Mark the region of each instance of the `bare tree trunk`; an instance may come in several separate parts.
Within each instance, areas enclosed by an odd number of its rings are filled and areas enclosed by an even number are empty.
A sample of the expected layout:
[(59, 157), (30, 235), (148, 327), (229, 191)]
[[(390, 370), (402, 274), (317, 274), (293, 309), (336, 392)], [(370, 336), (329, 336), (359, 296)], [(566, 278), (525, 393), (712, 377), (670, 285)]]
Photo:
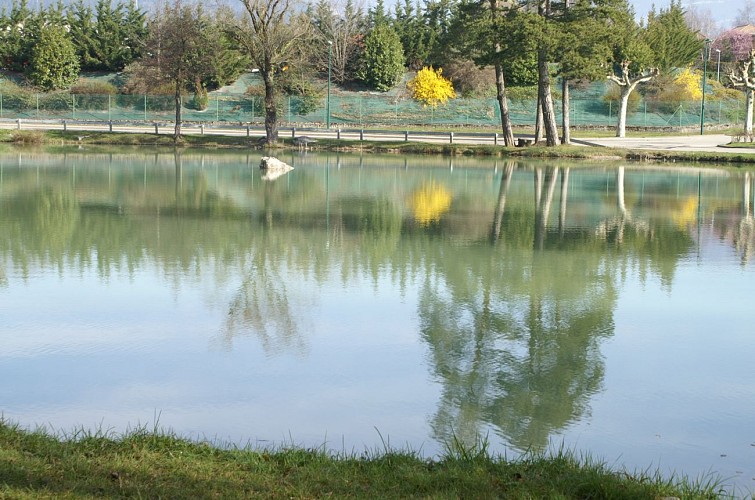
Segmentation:
[(536, 112), (535, 135), (535, 143), (538, 143), (542, 141), (544, 137), (543, 126), (543, 117), (541, 101), (539, 91), (538, 93), (536, 107)]
[(746, 95), (746, 104), (745, 127), (745, 133), (749, 136), (751, 136), (753, 132), (753, 112), (755, 97), (755, 90), (749, 89), (749, 88), (745, 91)]
[(545, 52), (541, 50), (538, 56), (538, 87), (543, 115), (543, 120), (545, 131), (546, 145), (550, 147), (558, 145), (558, 133), (551, 91), (550, 76), (548, 67), (548, 63)]
[[(550, 75), (548, 65), (548, 59), (546, 49), (541, 46), (538, 51), (538, 92), (543, 115), (543, 122), (545, 130), (546, 142), (547, 146), (552, 147), (558, 145), (558, 133), (554, 108), (551, 91)], [(551, 16), (551, 0), (540, 0), (538, 7), (538, 14), (546, 20)], [(543, 34), (547, 37), (547, 32)]]
[(182, 109), (182, 104), (181, 87), (180, 80), (177, 79), (175, 89), (175, 116), (174, 137), (174, 141), (178, 141), (181, 136), (181, 125), (182, 117), (181, 113)]
[(616, 137), (624, 138), (626, 133), (626, 122), (628, 102), (629, 96), (634, 87), (634, 86), (629, 85), (621, 87), (621, 91), (620, 106), (618, 114), (618, 123), (617, 128)]
[(503, 69), (500, 64), (496, 64), (495, 67), (496, 77), (497, 99), (501, 116), (502, 132), (505, 146), (510, 147), (514, 146), (514, 140), (512, 127), (506, 94)]
[(277, 142), (278, 136), (278, 123), (276, 103), (276, 99), (273, 75), (273, 69), (272, 68), (268, 71), (264, 71), (263, 78), (265, 90), (264, 102), (265, 112), (265, 122), (266, 142), (269, 144), (273, 144)]
[(570, 95), (569, 80), (563, 77), (562, 82), (562, 134), (561, 143), (566, 145), (571, 143), (570, 140)]

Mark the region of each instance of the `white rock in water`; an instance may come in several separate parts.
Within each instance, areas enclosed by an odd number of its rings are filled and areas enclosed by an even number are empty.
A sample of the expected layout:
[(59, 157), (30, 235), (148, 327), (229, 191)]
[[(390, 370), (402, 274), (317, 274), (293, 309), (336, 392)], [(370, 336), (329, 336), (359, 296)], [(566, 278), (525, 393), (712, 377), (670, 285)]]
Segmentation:
[(260, 169), (269, 171), (272, 170), (281, 171), (284, 173), (294, 169), (293, 167), (278, 159), (274, 157), (262, 157), (260, 165)]
[(293, 167), (281, 161), (274, 157), (262, 157), (260, 165), (260, 169), (265, 171), (262, 177), (263, 180), (268, 181), (272, 181), (294, 169)]

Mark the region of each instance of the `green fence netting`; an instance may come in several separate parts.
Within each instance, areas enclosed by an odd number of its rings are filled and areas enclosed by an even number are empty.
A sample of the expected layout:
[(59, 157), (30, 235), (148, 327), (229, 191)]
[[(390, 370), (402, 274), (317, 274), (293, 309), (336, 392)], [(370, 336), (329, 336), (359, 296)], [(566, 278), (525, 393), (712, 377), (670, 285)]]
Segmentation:
[[(494, 127), (500, 125), (500, 112), (495, 99), (455, 99), (437, 108), (425, 107), (410, 98), (366, 93), (358, 96), (331, 95), (330, 100), (330, 121), (332, 126), (354, 127), (377, 126), (467, 126)], [(20, 96), (0, 93), (0, 119), (34, 119), (120, 121), (172, 121), (175, 117), (175, 104), (173, 96), (37, 94)], [(191, 95), (184, 99), (182, 114), (184, 120), (190, 122), (215, 122), (262, 123), (264, 119), (262, 98), (243, 95), (211, 95), (206, 109), (199, 110), (192, 107)], [(687, 127), (699, 125), (702, 110), (700, 101), (682, 102), (665, 102), (641, 99), (632, 103), (628, 110), (627, 125), (631, 127)], [(279, 121), (293, 125), (315, 126), (327, 123), (328, 97), (318, 99), (285, 96), (278, 101)], [(570, 118), (572, 126), (613, 126), (617, 123), (618, 102), (595, 99), (571, 99)], [(705, 126), (741, 124), (744, 120), (744, 102), (734, 99), (724, 100), (710, 99), (705, 106)], [(509, 100), (510, 114), (514, 125), (532, 125), (535, 120), (536, 101), (532, 100)], [(561, 111), (559, 107), (557, 113), (559, 121)]]

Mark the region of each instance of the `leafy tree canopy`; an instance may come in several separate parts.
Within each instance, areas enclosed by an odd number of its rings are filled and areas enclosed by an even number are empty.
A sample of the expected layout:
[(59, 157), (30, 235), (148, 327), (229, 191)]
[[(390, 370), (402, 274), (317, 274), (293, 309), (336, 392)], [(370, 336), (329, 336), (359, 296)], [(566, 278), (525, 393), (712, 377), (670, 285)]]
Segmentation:
[(68, 88), (77, 80), (79, 71), (79, 64), (75, 49), (65, 29), (61, 26), (47, 25), (40, 30), (39, 39), (32, 50), (28, 76), (34, 84), (39, 86), (46, 90)]

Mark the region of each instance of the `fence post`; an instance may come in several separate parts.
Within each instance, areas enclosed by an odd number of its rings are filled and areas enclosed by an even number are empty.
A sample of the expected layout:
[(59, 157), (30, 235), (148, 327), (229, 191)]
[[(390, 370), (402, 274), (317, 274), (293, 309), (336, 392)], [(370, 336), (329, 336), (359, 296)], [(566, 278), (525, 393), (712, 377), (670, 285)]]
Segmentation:
[(113, 128), (112, 120), (109, 120), (109, 132), (111, 132), (112, 134)]
[(250, 125), (247, 125), (246, 128), (246, 136), (249, 137), (250, 137)]
[(360, 139), (358, 140), (363, 141), (364, 139), (364, 130), (362, 129), (360, 129), (360, 137), (359, 135)]
[(409, 140), (409, 132), (408, 130), (404, 132), (404, 138), (405, 142), (408, 142)]
[(494, 133), (494, 145), (497, 146), (498, 144), (498, 134), (496, 133)]
[(292, 127), (291, 133), (291, 137), (294, 138), (296, 137), (296, 127), (294, 127), (296, 126)]
[(453, 144), (454, 140), (454, 133), (452, 132), (449, 133), (450, 144)]
[(145, 93), (144, 98), (144, 121), (147, 121), (147, 96)]
[(108, 121), (110, 121), (111, 122), (110, 125), (111, 130), (109, 131), (112, 131), (112, 125), (111, 119), (112, 121), (111, 114), (111, 96), (112, 95), (108, 94)]
[(158, 128), (158, 124), (156, 123), (154, 124), (155, 134), (158, 135), (159, 135)]
[(36, 94), (36, 117), (38, 120), (39, 116), (39, 94)]
[(287, 100), (288, 104), (287, 117), (288, 115), (288, 122), (291, 123), (291, 96), (289, 95)]
[(67, 132), (67, 124), (66, 120), (62, 120), (63, 127), (63, 131), (66, 132)]
[(17, 120), (17, 129), (20, 130), (21, 130), (21, 122), (20, 118), (18, 119)]
[(249, 123), (253, 123), (254, 122), (255, 112), (255, 100), (254, 96), (252, 96), (251, 101), (252, 101), (251, 110), (251, 122)]
[(202, 122), (200, 125), (200, 135), (204, 135), (204, 125)]
[(340, 140), (341, 138), (341, 129), (339, 126), (337, 129), (337, 139)]
[(0, 93), (0, 118), (2, 118), (3, 112), (3, 100), (2, 93)]
[(75, 95), (72, 95), (72, 119), (75, 120), (76, 118), (76, 100)]

